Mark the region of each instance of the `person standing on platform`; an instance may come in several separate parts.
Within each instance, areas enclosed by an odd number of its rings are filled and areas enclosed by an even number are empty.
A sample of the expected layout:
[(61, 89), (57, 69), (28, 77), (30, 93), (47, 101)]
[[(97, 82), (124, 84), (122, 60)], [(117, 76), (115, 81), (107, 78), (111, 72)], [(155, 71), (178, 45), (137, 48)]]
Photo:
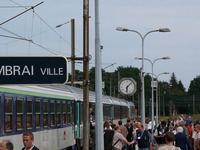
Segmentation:
[(134, 143), (134, 141), (132, 142), (128, 142), (126, 138), (121, 134), (121, 130), (120, 130), (119, 126), (115, 126), (114, 131), (115, 131), (112, 144), (113, 148), (113, 150), (121, 150), (123, 147), (123, 143), (125, 143), (129, 145)]
[(189, 150), (190, 149), (190, 145), (188, 139), (187, 138), (183, 133), (183, 128), (182, 127), (178, 127), (177, 130), (178, 133), (175, 135), (175, 145), (176, 147), (180, 147), (182, 149), (180, 150), (184, 150), (188, 149)]
[(161, 123), (156, 130), (154, 134), (155, 136), (154, 135), (157, 144), (165, 144), (165, 142), (164, 135), (169, 131), (169, 127), (168, 129), (166, 121), (161, 121)]
[(138, 130), (137, 134), (134, 139), (134, 140), (138, 145), (139, 150), (147, 150), (152, 149), (153, 138), (151, 134), (149, 133), (151, 132), (149, 132), (143, 128), (143, 127), (139, 122), (138, 125)]
[(3, 140), (0, 144), (0, 150), (13, 150), (14, 148), (13, 143), (8, 140)]
[(22, 150), (39, 150), (39, 148), (37, 148), (37, 147), (33, 145), (34, 140), (34, 136), (32, 132), (26, 132), (24, 133), (22, 139), (23, 137), (23, 141), (24, 147), (23, 146)]
[(173, 132), (167, 132), (164, 137), (166, 144), (166, 145), (159, 147), (158, 150), (182, 150), (178, 147), (176, 147), (172, 144), (174, 144), (175, 136)]
[(197, 134), (195, 135), (194, 140), (194, 150), (200, 150), (200, 124), (196, 124), (195, 126), (195, 130)]

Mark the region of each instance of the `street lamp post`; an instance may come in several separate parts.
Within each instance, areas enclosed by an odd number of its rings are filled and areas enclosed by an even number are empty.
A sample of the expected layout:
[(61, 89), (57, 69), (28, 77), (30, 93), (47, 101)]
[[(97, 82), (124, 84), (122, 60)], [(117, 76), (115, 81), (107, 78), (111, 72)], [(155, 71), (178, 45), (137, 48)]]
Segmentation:
[(71, 19), (71, 20), (61, 24), (57, 25), (56, 28), (59, 28), (66, 24), (67, 24), (71, 22), (71, 86), (74, 86), (75, 72), (75, 56), (76, 58), (75, 53), (75, 19)]
[[(171, 58), (167, 56), (165, 57), (158, 58), (153, 61), (151, 61), (151, 60), (147, 58), (143, 58), (145, 60), (149, 61), (151, 63), (152, 67), (152, 71), (151, 75), (152, 79), (151, 85), (152, 89), (152, 118), (151, 121), (152, 119), (151, 124), (151, 130), (153, 134), (154, 124), (154, 83), (153, 85), (154, 81), (153, 74), (154, 76), (153, 69), (154, 63), (159, 60), (166, 60)], [(142, 58), (136, 57), (135, 59), (138, 60), (142, 60)]]
[(156, 125), (158, 125), (158, 76), (162, 75), (163, 74), (170, 74), (170, 72), (165, 72), (158, 74), (156, 77), (157, 84), (156, 89)]
[(121, 31), (128, 31), (137, 33), (141, 38), (142, 42), (142, 60), (141, 75), (141, 85), (142, 83), (141, 90), (141, 110), (142, 120), (142, 124), (145, 128), (145, 99), (144, 84), (144, 77), (143, 73), (144, 67), (144, 58), (143, 60), (144, 56), (144, 40), (147, 35), (153, 32), (170, 32), (170, 29), (166, 28), (162, 28), (157, 30), (152, 30), (148, 32), (147, 32), (143, 37), (141, 33), (135, 30), (131, 30), (126, 28), (121, 27), (117, 27), (116, 30)]

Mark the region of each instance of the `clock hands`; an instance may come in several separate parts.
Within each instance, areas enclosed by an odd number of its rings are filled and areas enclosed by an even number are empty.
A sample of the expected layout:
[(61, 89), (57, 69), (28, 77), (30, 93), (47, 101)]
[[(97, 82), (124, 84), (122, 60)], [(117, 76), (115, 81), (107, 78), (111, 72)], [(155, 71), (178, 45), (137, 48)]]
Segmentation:
[(134, 82), (132, 82), (126, 86), (126, 92), (128, 92), (128, 90), (129, 86)]

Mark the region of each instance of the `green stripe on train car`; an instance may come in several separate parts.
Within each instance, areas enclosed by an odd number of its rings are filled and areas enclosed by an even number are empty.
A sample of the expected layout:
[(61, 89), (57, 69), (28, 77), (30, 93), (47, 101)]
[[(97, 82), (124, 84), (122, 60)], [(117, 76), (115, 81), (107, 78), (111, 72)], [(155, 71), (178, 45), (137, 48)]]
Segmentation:
[(75, 98), (71, 97), (60, 96), (47, 94), (32, 92), (27, 91), (13, 90), (15, 89), (0, 88), (0, 92), (10, 93), (17, 94), (27, 95), (32, 96), (44, 97), (51, 98), (62, 99), (75, 100), (73, 99)]

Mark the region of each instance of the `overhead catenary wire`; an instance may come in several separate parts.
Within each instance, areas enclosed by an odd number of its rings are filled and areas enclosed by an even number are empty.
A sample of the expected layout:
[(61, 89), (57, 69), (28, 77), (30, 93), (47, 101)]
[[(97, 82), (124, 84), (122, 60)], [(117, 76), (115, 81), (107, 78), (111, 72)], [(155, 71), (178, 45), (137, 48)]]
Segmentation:
[(17, 15), (16, 15), (13, 17), (1, 23), (0, 22), (0, 26), (10, 21), (23, 14), (30, 10), (31, 10), (38, 6), (42, 4), (43, 2), (40, 3), (28, 9)]
[[(53, 54), (57, 55), (57, 54), (62, 52), (58, 51), (48, 48), (47, 47), (37, 43), (38, 42), (33, 41), (32, 39), (34, 36), (48, 31), (51, 30), (58, 35), (60, 39), (61, 39), (68, 44), (71, 45), (71, 43), (69, 42), (64, 38), (57, 32), (56, 32), (54, 28), (53, 28), (43, 19), (34, 11), (33, 12), (34, 14), (41, 19), (41, 21), (45, 23), (50, 29), (49, 30), (45, 30), (45, 31), (40, 30), (40, 33), (36, 34), (33, 33), (33, 26), (32, 24), (32, 29), (31, 36), (29, 37), (30, 39), (25, 38), (19, 35), (4, 28), (0, 28), (2, 29), (6, 29), (4, 30), (6, 31), (16, 36), (16, 37), (5, 35), (0, 35), (0, 36), (10, 38), (16, 39), (17, 40), (15, 41), (20, 40), (28, 41), (28, 42), (33, 44)], [(21, 8), (21, 7), (26, 9), (28, 9), (23, 12), (5, 21), (1, 23), (0, 22), (0, 27), (4, 24), (21, 15), (30, 10), (33, 10), (34, 8), (35, 7), (43, 3), (43, 2), (40, 3), (34, 6), (23, 6), (10, 0), (12, 2), (20, 6), (16, 7), (17, 8)], [(82, 54), (82, 52), (76, 48), (74, 48), (78, 51)], [(66, 24), (72, 21), (67, 21), (69, 22), (65, 22), (64, 24)], [(8, 44), (8, 42), (5, 43)], [(13, 8), (15, 7), (14, 5)], [(58, 27), (57, 25), (56, 27)], [(41, 42), (41, 38), (40, 41)]]
[(21, 40), (23, 40), (31, 42), (33, 41), (25, 38), (15, 37), (4, 35), (0, 35), (2, 37), (11, 38)]
[[(0, 26), (1, 29), (11, 34), (16, 36), (16, 39), (27, 39), (11, 31)], [(30, 38), (29, 41), (31, 41)]]
[(12, 6), (15, 7), (19, 7), (17, 8), (22, 7), (26, 9), (31, 7), (33, 6), (23, 6), (12, 0), (8, 0), (11, 2), (19, 6)]
[[(56, 28), (58, 28), (65, 24), (69, 23), (72, 21), (68, 21), (62, 24), (57, 25), (55, 28), (52, 27), (43, 19), (35, 12), (34, 12), (37, 16), (38, 17), (49, 27), (52, 31), (56, 34), (64, 41), (71, 46), (71, 43), (61, 36), (55, 29)], [(82, 55), (82, 53), (79, 49), (75, 48), (75, 49), (81, 53)]]
[[(54, 30), (54, 34), (55, 33), (64, 41), (68, 44), (71, 45), (71, 43), (63, 38), (60, 34), (58, 34), (45, 20), (44, 22), (44, 18), (43, 20), (35, 11), (32, 12), (38, 16), (36, 17), (39, 17), (53, 32)], [(34, 8), (38, 6), (44, 2), (42, 2), (38, 4), (34, 6), (33, 6), (29, 9), (28, 9), (21, 13), (15, 16), (0, 24), (1, 25), (2, 25), (7, 22), (19, 16), (32, 9), (34, 10)], [(14, 3), (20, 7), (22, 7), (26, 8), (26, 7), (19, 4), (11, 0), (10, 1)], [(62, 25), (69, 23), (70, 21), (63, 23)], [(33, 33), (31, 30), (31, 37), (33, 37)], [(33, 29), (33, 24), (32, 26), (32, 31)], [(57, 29), (59, 26), (56, 26)], [(80, 50), (76, 49), (77, 50), (80, 52)]]
[[(32, 12), (38, 16), (36, 17), (39, 17), (51, 30), (55, 33), (64, 41), (68, 44), (71, 45), (71, 43), (65, 39), (59, 34), (45, 21), (44, 22), (44, 18), (43, 20), (35, 11)], [(21, 15), (30, 10), (33, 9), (43, 3), (44, 2), (42, 2), (38, 4), (34, 6), (33, 6), (29, 9), (28, 9), (21, 13), (7, 20), (0, 24), (0, 28), (1, 26), (2, 25)], [(11, 0), (10, 1), (14, 3), (20, 7), (22, 7), (26, 8), (26, 6), (23, 6)], [(75, 49), (81, 53), (82, 55), (82, 53), (79, 49), (75, 48)], [(63, 23), (62, 25), (69, 23), (70, 21)], [(26, 39), (21, 37), (21, 36), (17, 36), (21, 38), (18, 38), (18, 39), (22, 38), (20, 39)], [(32, 38), (34, 36), (32, 32), (31, 35)], [(59, 26), (56, 26), (57, 29)], [(10, 33), (12, 32), (10, 31), (9, 31)], [(12, 33), (13, 35), (13, 32)]]
[(0, 6), (0, 8), (28, 8), (33, 6)]
[[(15, 37), (7, 35), (0, 35), (2, 37), (10, 38), (20, 40), (24, 40), (29, 42), (40, 47), (45, 50), (46, 50), (51, 53), (57, 55), (57, 53), (61, 53), (60, 52), (53, 50), (49, 48), (45, 48), (47, 47), (40, 45), (42, 44), (38, 44), (31, 39), (28, 39), (21, 36), (9, 30), (4, 28), (5, 27), (0, 26), (1, 29), (11, 34), (17, 36)], [(47, 27), (50, 27), (51, 29), (52, 31), (52, 29), (41, 17), (38, 16), (40, 15), (35, 14), (47, 25), (49, 26)], [(32, 22), (31, 37), (32, 38), (34, 36), (33, 33), (33, 22)], [(17, 15), (18, 16), (12, 17), (13, 19), (22, 14), (28, 11), (26, 9), (26, 11), (22, 13)], [(3, 24), (9, 21), (10, 20), (12, 19), (9, 19), (5, 22), (0, 24)], [(34, 6), (30, 9), (28, 10), (30, 10), (34, 8), (36, 6)], [(33, 10), (33, 18), (35, 13)], [(59, 37), (63, 37), (61, 36), (57, 33), (59, 36)], [(39, 5), (38, 3), (37, 7)], [(47, 31), (46, 29), (45, 33)], [(63, 38), (62, 38), (63, 40), (65, 39)], [(7, 41), (6, 44), (8, 44)]]

